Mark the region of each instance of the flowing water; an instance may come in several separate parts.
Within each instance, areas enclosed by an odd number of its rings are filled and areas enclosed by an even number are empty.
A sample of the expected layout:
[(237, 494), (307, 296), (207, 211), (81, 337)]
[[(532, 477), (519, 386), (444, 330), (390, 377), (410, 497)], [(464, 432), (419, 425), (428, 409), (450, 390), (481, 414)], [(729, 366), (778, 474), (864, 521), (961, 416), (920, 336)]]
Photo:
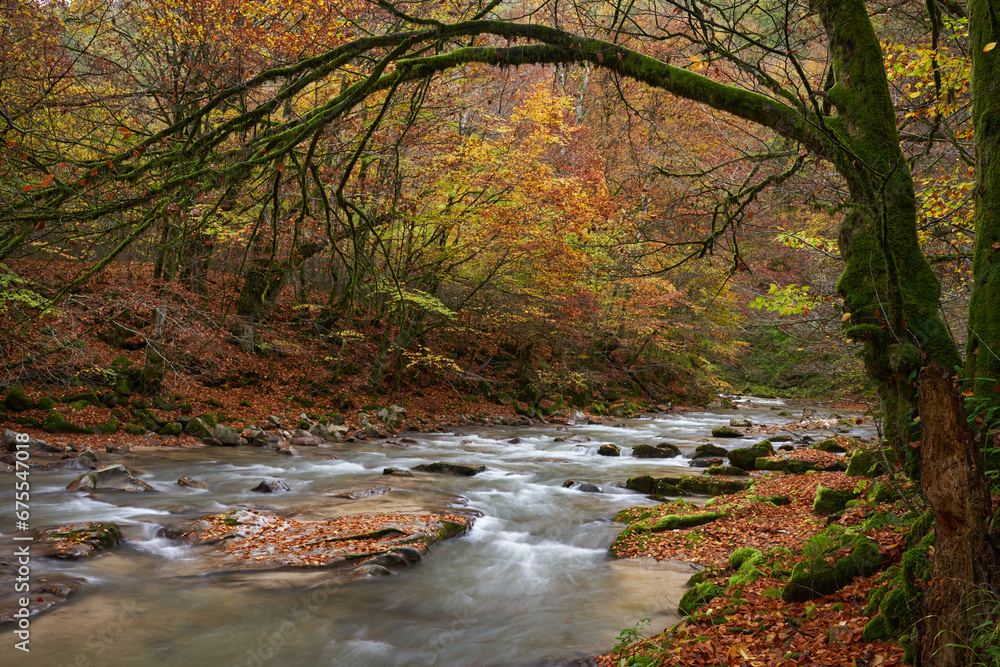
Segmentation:
[[(341, 444), (315, 449), (319, 456), (287, 457), (260, 448), (215, 448), (147, 450), (128, 462), (160, 493), (84, 495), (63, 490), (78, 472), (32, 470), (31, 525), (35, 527), (81, 521), (116, 521), (129, 541), (115, 550), (81, 562), (33, 560), (33, 578), (71, 574), (88, 582), (70, 601), (31, 619), (31, 654), (16, 652), (10, 626), (0, 629), (0, 662), (5, 665), (218, 665), (469, 666), (534, 665), (592, 655), (610, 648), (621, 630), (648, 616), (655, 631), (672, 623), (692, 564), (612, 560), (606, 550), (622, 527), (610, 519), (620, 509), (654, 502), (616, 486), (632, 475), (688, 473), (692, 449), (735, 415), (773, 426), (790, 421), (765, 403), (752, 410), (678, 413), (605, 425), (576, 425), (560, 432), (553, 426), (463, 428), (464, 434), (408, 434), (405, 449), (374, 442)], [(463, 536), (437, 544), (421, 563), (384, 578), (350, 579), (325, 570), (205, 574), (199, 550), (157, 536), (158, 527), (187, 517), (265, 503), (302, 520), (319, 520), (353, 513), (441, 511), (476, 514), (475, 526)], [(471, 478), (424, 474), (411, 478), (383, 476), (384, 467), (406, 468), (437, 461), (486, 464), (487, 471)], [(630, 458), (631, 446), (662, 442), (676, 443), (687, 456), (657, 460)], [(388, 494), (353, 501), (331, 494), (380, 484), (393, 488)], [(282, 479), (291, 492), (265, 495), (248, 492), (262, 479)], [(13, 508), (13, 476), (0, 477), (0, 503)], [(602, 492), (588, 493), (561, 486), (568, 478), (598, 484)], [(178, 487), (175, 480), (186, 475), (207, 483), (209, 491)], [(620, 445), (623, 456), (616, 459), (595, 454), (604, 442)], [(586, 444), (556, 441), (575, 433), (591, 438)], [(726, 447), (747, 446), (760, 438), (716, 442)]]

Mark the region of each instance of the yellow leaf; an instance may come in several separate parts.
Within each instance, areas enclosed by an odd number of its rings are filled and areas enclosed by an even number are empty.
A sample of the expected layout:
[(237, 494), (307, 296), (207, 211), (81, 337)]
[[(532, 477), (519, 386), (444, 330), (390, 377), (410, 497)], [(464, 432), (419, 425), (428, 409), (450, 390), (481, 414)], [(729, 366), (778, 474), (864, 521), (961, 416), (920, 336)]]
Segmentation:
[(983, 47), (983, 53), (988, 52), (992, 50), (996, 47), (997, 43), (998, 42), (990, 42)]
[(841, 317), (841, 322), (845, 322), (849, 320), (851, 316), (851, 313), (847, 312)]

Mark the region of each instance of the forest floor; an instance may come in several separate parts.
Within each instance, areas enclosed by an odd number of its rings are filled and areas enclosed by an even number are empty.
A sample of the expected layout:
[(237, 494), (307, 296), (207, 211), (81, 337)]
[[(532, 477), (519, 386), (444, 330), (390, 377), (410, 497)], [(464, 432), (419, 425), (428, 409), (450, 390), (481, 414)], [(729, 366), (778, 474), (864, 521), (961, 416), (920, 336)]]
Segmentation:
[[(637, 632), (624, 634), (617, 651), (599, 657), (595, 662), (604, 667), (618, 667), (625, 658), (632, 665), (669, 665), (673, 666), (730, 665), (745, 667), (812, 666), (842, 666), (871, 667), (903, 664), (904, 649), (893, 639), (868, 641), (863, 638), (864, 629), (879, 609), (869, 603), (873, 589), (898, 567), (906, 546), (906, 528), (888, 518), (901, 513), (903, 500), (881, 504), (864, 502), (836, 517), (821, 517), (812, 510), (817, 488), (855, 489), (859, 479), (837, 471), (793, 475), (769, 472), (752, 474), (756, 482), (750, 490), (717, 498), (710, 508), (726, 515), (703, 526), (645, 534), (618, 547), (618, 554), (695, 562), (707, 568), (701, 580), (718, 583), (724, 590), (677, 625), (651, 633), (652, 628), (634, 628)], [(785, 602), (781, 592), (789, 577), (780, 561), (783, 555), (802, 554), (809, 541), (832, 523), (857, 531), (874, 541), (885, 561), (875, 574), (858, 577), (836, 592), (803, 602)], [(758, 578), (733, 585), (738, 570), (730, 565), (730, 557), (737, 548), (751, 547), (765, 553), (768, 566), (760, 569)], [(705, 508), (675, 501), (661, 505), (660, 514), (696, 514)], [(778, 506), (761, 497), (785, 496), (790, 503)], [(900, 498), (912, 496), (912, 488), (899, 487)], [(883, 521), (865, 521), (880, 514), (886, 517)], [(813, 458), (819, 452), (797, 450)], [(830, 553), (829, 562), (841, 554)]]

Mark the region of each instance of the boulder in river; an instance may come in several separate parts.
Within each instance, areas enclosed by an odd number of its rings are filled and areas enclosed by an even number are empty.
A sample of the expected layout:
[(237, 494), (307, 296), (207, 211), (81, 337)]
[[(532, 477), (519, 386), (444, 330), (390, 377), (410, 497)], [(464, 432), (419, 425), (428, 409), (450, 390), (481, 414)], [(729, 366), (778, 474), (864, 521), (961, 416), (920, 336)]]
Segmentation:
[(775, 451), (769, 440), (764, 440), (750, 447), (735, 449), (729, 452), (728, 456), (732, 465), (749, 471), (755, 469), (755, 460), (768, 456)]
[(748, 420), (744, 418), (731, 418), (729, 424), (730, 427), (739, 428), (748, 428), (752, 426), (752, 423)]
[(134, 477), (124, 465), (118, 464), (87, 472), (73, 480), (65, 488), (70, 491), (115, 490), (130, 492), (145, 492), (154, 490), (150, 485)]
[(644, 444), (637, 445), (633, 447), (633, 457), (638, 458), (672, 458), (680, 455), (680, 451), (678, 447), (669, 443), (662, 443), (655, 446)]
[(667, 496), (685, 495), (689, 494), (716, 495), (732, 494), (745, 490), (749, 487), (748, 483), (740, 480), (712, 478), (700, 475), (684, 476), (672, 476), (656, 478), (647, 475), (629, 478), (623, 486), (628, 489), (649, 495), (657, 494)]
[(95, 522), (91, 523), (77, 523), (40, 531), (35, 537), (34, 544), (41, 556), (74, 560), (91, 556), (98, 552), (106, 550), (116, 546), (124, 540), (119, 525), (112, 523)]
[(383, 475), (388, 475), (402, 477), (414, 477), (413, 473), (408, 470), (393, 467), (383, 468)]
[(178, 485), (185, 487), (199, 489), (203, 490), (207, 490), (207, 485), (200, 481), (194, 479), (187, 476), (183, 476), (177, 480)]
[(264, 493), (283, 492), (290, 491), (289, 487), (282, 480), (262, 480), (258, 485), (250, 490), (253, 492)]
[(247, 442), (235, 428), (224, 424), (217, 424), (212, 430), (212, 436), (224, 446), (237, 446), (247, 444)]
[(728, 455), (728, 450), (713, 443), (702, 443), (697, 446), (695, 450), (694, 458), (708, 457), (713, 458), (720, 457), (724, 457)]
[(720, 438), (743, 438), (744, 433), (736, 429), (729, 426), (720, 426), (713, 428), (711, 432), (713, 437)]
[(620, 449), (617, 445), (611, 444), (604, 444), (599, 447), (598, 452), (597, 450), (598, 455), (605, 456), (617, 457), (621, 455)]
[(598, 485), (588, 482), (583, 482), (571, 479), (569, 479), (563, 484), (563, 488), (568, 488), (587, 493), (601, 493), (602, 491)]
[(464, 476), (473, 476), (486, 470), (486, 466), (481, 464), (458, 464), (441, 462), (417, 465), (411, 469), (415, 471)]

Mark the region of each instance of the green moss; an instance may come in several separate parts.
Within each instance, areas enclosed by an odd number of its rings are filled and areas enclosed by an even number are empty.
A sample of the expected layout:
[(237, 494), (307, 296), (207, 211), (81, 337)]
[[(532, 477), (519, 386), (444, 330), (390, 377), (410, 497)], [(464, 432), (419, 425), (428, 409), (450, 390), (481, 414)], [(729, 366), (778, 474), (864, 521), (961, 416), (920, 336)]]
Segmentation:
[(42, 423), (42, 429), (49, 433), (68, 433), (89, 434), (94, 432), (91, 428), (79, 426), (67, 421), (63, 415), (57, 411), (53, 410), (46, 417)]
[(219, 408), (223, 407), (222, 403), (218, 400), (213, 398), (209, 398), (203, 402), (212, 407)]
[(100, 433), (106, 435), (111, 435), (118, 432), (121, 427), (120, 421), (113, 417), (106, 422), (101, 424), (97, 428)]
[(722, 586), (713, 582), (704, 582), (696, 585), (685, 593), (682, 597), (679, 603), (679, 612), (683, 615), (691, 615), (695, 611), (709, 602), (721, 593), (724, 589)]
[(12, 412), (20, 412), (30, 410), (36, 407), (35, 402), (28, 397), (20, 386), (14, 385), (8, 388), (6, 395), (4, 399), (4, 404), (7, 409)]
[(40, 398), (37, 404), (37, 409), (47, 411), (55, 407), (57, 405), (57, 401), (53, 397), (49, 396), (44, 396)]
[(881, 615), (876, 615), (865, 625), (862, 637), (864, 642), (873, 642), (878, 640), (887, 639), (890, 637), (886, 624), (885, 618)]
[(868, 449), (857, 449), (851, 454), (848, 464), (846, 474), (849, 476), (859, 476), (871, 478), (877, 477), (884, 473), (883, 465)]
[(835, 489), (824, 487), (821, 482), (817, 488), (816, 495), (814, 499), (813, 508), (814, 513), (824, 516), (832, 515), (844, 510), (848, 501), (853, 499), (857, 496), (854, 491), (850, 489)]
[(181, 434), (182, 430), (181, 424), (177, 423), (170, 423), (165, 425), (159, 430), (159, 434), (167, 436), (176, 436)]
[(100, 398), (94, 390), (86, 391), (64, 396), (60, 399), (63, 403), (68, 403), (72, 406), (81, 402), (84, 402), (95, 407), (101, 407), (102, 405)]
[(759, 550), (748, 547), (742, 547), (732, 552), (729, 557), (728, 561), (730, 566), (735, 569), (739, 569), (746, 561), (753, 560), (763, 562), (763, 554)]
[(663, 532), (669, 530), (675, 530), (693, 527), (709, 523), (725, 516), (724, 512), (699, 512), (699, 513), (683, 515), (671, 514), (655, 518), (643, 519), (632, 524), (625, 530), (633, 532)]
[(209, 427), (213, 428), (218, 425), (219, 421), (216, 416), (210, 413), (206, 413), (200, 416), (201, 420)]
[(782, 590), (782, 598), (787, 602), (802, 602), (833, 593), (849, 583), (857, 576), (866, 576), (878, 571), (885, 559), (879, 552), (878, 545), (869, 539), (854, 533), (844, 533), (839, 539), (840, 547), (851, 545), (849, 554), (836, 559), (831, 565), (824, 556), (813, 557), (796, 564), (792, 571), (789, 581)]

